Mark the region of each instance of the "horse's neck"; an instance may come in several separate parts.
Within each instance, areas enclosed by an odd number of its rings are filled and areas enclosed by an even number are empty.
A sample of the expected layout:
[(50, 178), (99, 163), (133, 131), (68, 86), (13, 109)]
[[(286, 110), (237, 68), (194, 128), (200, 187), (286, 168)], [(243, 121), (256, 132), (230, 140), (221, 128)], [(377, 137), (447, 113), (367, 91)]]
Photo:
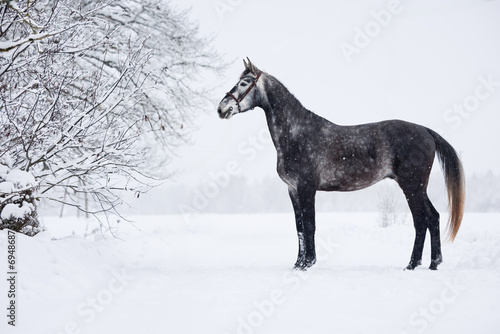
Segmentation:
[(318, 116), (305, 108), (289, 91), (286, 87), (273, 77), (268, 77), (266, 83), (266, 97), (265, 101), (261, 107), (264, 109), (271, 136), (277, 149), (280, 142), (294, 135), (301, 135), (297, 132), (302, 128), (302, 124), (307, 123), (313, 118)]

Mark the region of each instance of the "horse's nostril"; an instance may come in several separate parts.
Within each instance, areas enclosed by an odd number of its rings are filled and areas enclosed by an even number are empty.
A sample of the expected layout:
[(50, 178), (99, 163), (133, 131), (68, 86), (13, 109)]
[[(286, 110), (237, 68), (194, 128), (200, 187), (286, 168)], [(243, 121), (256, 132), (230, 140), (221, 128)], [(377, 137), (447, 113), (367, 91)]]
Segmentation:
[(230, 112), (234, 109), (232, 107), (229, 107), (228, 112)]

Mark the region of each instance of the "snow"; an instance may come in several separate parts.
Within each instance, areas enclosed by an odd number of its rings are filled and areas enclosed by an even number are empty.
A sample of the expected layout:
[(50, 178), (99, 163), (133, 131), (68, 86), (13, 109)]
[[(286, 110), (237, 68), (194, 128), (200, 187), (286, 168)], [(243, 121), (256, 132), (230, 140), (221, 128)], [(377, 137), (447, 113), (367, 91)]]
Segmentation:
[(13, 183), (11, 182), (0, 182), (0, 193), (2, 193), (7, 194), (12, 192), (15, 191), (15, 188)]
[[(176, 333), (250, 334), (255, 333), (389, 333), (402, 334), (425, 333), (499, 333), (500, 324), (500, 214), (466, 214), (455, 243), (443, 242), (444, 261), (437, 272), (426, 269), (430, 262), (430, 246), (426, 245), (422, 266), (413, 271), (402, 271), (409, 259), (413, 243), (412, 224), (378, 227), (376, 214), (317, 214), (317, 264), (306, 272), (291, 270), (297, 256), (297, 237), (292, 213), (287, 214), (244, 215), (201, 214), (185, 217), (181, 215), (132, 217), (136, 223), (114, 222), (111, 228), (101, 232), (93, 222), (75, 218), (45, 218), (46, 230), (35, 237), (17, 236), (18, 316), (16, 329), (6, 325), (5, 315), (0, 325), (0, 333)], [(7, 259), (7, 231), (0, 231), (0, 259)], [(6, 281), (2, 278), (0, 285), (0, 303), (6, 306)]]
[(24, 202), (20, 206), (17, 204), (10, 203), (5, 205), (5, 206), (1, 212), (0, 218), (3, 220), (7, 220), (12, 217), (21, 219), (32, 212), (33, 212), (34, 208), (32, 204)]
[[(30, 173), (17, 169), (12, 169), (0, 164), (0, 195), (5, 194), (9, 194), (16, 191), (23, 190), (34, 187), (36, 183), (34, 176)], [(6, 204), (2, 209), (0, 213), (0, 217), (2, 220), (6, 220), (12, 217), (18, 218), (22, 218), (26, 215), (31, 213), (34, 209), (33, 205), (24, 201), (22, 201), (21, 205), (10, 203)]]
[[(23, 189), (36, 186), (36, 182), (34, 177), (31, 173), (27, 172), (17, 169), (10, 169), (0, 164), (0, 192), (8, 193), (16, 189)], [(12, 189), (13, 185), (15, 187)]]

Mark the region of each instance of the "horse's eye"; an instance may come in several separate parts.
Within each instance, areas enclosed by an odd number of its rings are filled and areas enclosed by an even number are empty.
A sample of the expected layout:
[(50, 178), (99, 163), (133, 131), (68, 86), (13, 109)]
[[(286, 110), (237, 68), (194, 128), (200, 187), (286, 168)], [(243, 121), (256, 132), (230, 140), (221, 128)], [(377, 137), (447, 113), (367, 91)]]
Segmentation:
[(248, 83), (246, 82), (242, 82), (241, 81), (240, 86), (244, 87), (248, 85)]

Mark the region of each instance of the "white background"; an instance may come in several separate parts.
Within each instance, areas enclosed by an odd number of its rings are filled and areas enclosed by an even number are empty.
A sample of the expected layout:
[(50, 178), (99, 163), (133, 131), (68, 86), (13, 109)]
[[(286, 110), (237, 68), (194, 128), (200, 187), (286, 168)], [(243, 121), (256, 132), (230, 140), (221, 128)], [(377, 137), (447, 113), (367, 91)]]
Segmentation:
[[(209, 111), (187, 128), (193, 131), (193, 144), (182, 148), (176, 161), (167, 168), (178, 172), (172, 180), (178, 184), (196, 184), (207, 179), (210, 172), (224, 170), (227, 163), (232, 160), (242, 161), (242, 173), (250, 179), (256, 179), (275, 174), (275, 150), (270, 142), (259, 141), (258, 156), (242, 155), (241, 147), (246, 145), (266, 127), (263, 111), (258, 109), (233, 118), (229, 121), (218, 119), (216, 109), (218, 102), (235, 83), (243, 69), (242, 59), (248, 56), (257, 66), (279, 79), (307, 108), (337, 124), (356, 124), (391, 119), (402, 119), (424, 125), (439, 131), (445, 136), (461, 155), (467, 175), (489, 171), (500, 172), (500, 157), (497, 146), (500, 141), (500, 15), (500, 3), (496, 1), (367, 1), (279, 1), (251, 0), (176, 0), (171, 2), (180, 8), (191, 8), (191, 18), (198, 21), (201, 33), (213, 36), (215, 48), (232, 61), (226, 76), (206, 83), (215, 88), (213, 105), (202, 108)], [(454, 106), (474, 101), (476, 89), (484, 93), (480, 78), (490, 78), (498, 84), (489, 95), (471, 107), (468, 116), (461, 116), (453, 111)], [(354, 46), (360, 30), (372, 34), (369, 45), (362, 48), (348, 60), (341, 48), (347, 44)], [(392, 8), (397, 9), (384, 26), (377, 22), (375, 17)]]

